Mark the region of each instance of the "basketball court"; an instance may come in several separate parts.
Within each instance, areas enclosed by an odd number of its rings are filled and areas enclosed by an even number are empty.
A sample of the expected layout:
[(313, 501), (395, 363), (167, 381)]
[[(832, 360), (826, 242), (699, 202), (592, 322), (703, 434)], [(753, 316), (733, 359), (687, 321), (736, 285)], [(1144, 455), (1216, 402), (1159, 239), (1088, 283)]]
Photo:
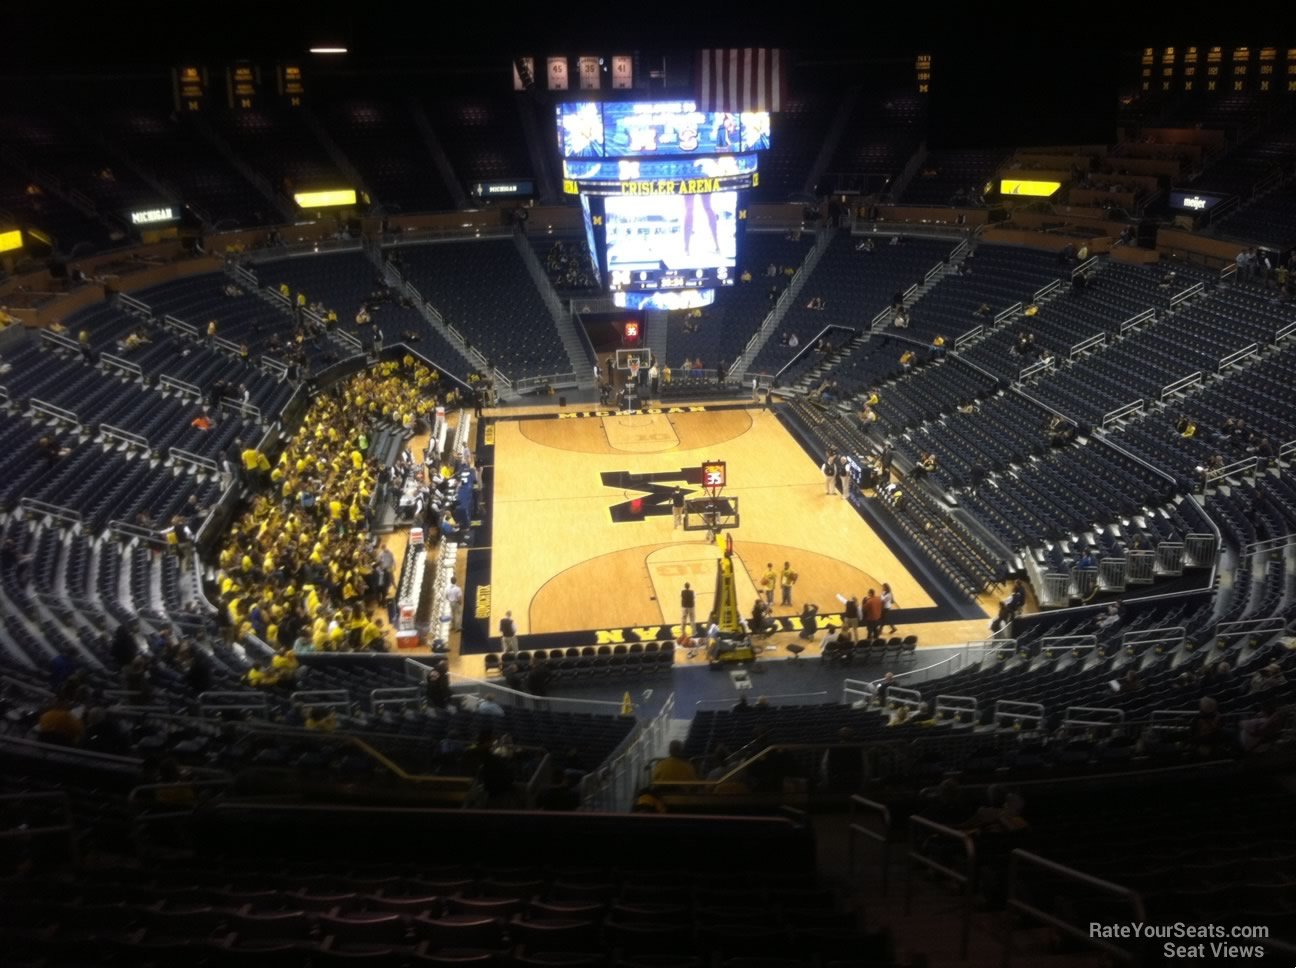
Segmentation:
[(900, 609), (895, 618), (903, 634), (918, 634), (923, 645), (984, 639), (993, 596), (980, 603), (951, 601), (947, 593), (923, 583), (904, 548), (882, 535), (851, 501), (827, 493), (818, 464), (774, 412), (747, 403), (651, 407), (634, 414), (609, 410), (503, 412), (485, 427), (479, 452), (484, 476), (485, 519), (465, 560), (467, 609), (461, 655), (497, 650), (500, 619), (511, 610), (524, 649), (646, 640), (679, 635), (681, 589), (686, 581), (695, 589), (697, 619), (704, 622), (712, 607), (719, 547), (705, 532), (675, 529), (670, 496), (677, 485), (691, 498), (702, 497), (702, 463), (713, 460), (727, 462), (725, 499), (736, 500), (740, 522), (732, 532), (738, 605), (748, 615), (768, 562), (778, 571), (786, 560), (798, 575), (791, 606), (782, 606), (776, 588), (773, 613), (788, 629), (769, 640), (766, 654), (786, 656), (783, 645), (796, 639), (796, 619), (806, 601), (817, 603), (822, 617), (840, 614), (842, 597), (859, 596), (889, 581)]

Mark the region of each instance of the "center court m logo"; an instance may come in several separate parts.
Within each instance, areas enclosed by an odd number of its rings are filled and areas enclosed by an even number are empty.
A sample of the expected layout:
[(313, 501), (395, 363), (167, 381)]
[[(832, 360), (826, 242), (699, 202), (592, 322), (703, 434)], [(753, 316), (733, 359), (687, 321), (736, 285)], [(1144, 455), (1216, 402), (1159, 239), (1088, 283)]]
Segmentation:
[(678, 470), (639, 474), (622, 471), (602, 472), (600, 476), (603, 485), (625, 491), (638, 491), (644, 495), (611, 506), (609, 510), (613, 523), (643, 522), (648, 516), (663, 516), (672, 514), (672, 493), (677, 484), (683, 486), (687, 497), (694, 489), (688, 485), (701, 485), (702, 469), (698, 466)]

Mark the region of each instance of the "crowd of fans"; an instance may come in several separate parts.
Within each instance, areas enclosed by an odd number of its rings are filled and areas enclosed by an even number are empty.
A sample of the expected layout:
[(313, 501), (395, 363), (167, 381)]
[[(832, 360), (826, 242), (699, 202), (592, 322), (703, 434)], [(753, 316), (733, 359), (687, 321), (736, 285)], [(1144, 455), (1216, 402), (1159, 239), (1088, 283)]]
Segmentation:
[(316, 398), (296, 435), (271, 470), (265, 456), (251, 448), (243, 452), (244, 474), (256, 492), (250, 507), (231, 527), (219, 556), (218, 580), (222, 606), (236, 635), (254, 633), (280, 652), (272, 662), (252, 670), (248, 680), (255, 685), (275, 685), (282, 674), (295, 672), (291, 652), (350, 649), (383, 650), (387, 633), (381, 617), (370, 617), (377, 606), (391, 607), (395, 563), (389, 551), (377, 548), (368, 531), (370, 502), (384, 468), (368, 452), (375, 426), (382, 422), (411, 431), (428, 424), (436, 406), (437, 373), (408, 357), (356, 376)]
[(546, 255), (545, 265), (548, 276), (556, 288), (569, 290), (598, 288), (598, 282), (588, 253), (582, 245), (560, 241), (555, 241)]

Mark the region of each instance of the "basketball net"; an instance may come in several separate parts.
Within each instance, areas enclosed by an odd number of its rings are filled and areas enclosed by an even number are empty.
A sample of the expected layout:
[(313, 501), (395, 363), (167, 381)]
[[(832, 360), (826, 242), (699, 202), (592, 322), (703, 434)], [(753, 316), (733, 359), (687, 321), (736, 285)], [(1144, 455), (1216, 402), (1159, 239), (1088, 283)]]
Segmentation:
[(636, 357), (632, 357), (629, 361), (629, 374), (632, 381), (637, 381), (640, 370), (640, 360)]

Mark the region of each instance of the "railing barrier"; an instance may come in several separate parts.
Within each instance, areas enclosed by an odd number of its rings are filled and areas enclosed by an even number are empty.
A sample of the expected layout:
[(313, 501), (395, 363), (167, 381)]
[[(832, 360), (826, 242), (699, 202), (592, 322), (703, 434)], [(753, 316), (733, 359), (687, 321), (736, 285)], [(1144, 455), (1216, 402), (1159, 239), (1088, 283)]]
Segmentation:
[(1109, 557), (1100, 560), (1099, 565), (1098, 586), (1101, 591), (1108, 592), (1124, 592), (1127, 586), (1127, 560), (1123, 557), (1119, 558)]
[[(915, 815), (909, 818), (910, 868), (906, 880), (904, 909), (906, 916), (911, 913), (914, 876), (913, 865), (924, 867), (951, 880), (958, 885), (961, 898), (961, 934), (960, 957), (966, 961), (969, 943), (976, 874), (976, 850), (974, 841), (970, 835)], [(922, 853), (921, 846), (934, 841), (951, 841), (961, 848), (966, 867), (964, 871), (958, 871)]]
[(1207, 471), (1205, 477), (1207, 483), (1211, 483), (1222, 478), (1230, 477), (1239, 474), (1252, 474), (1258, 470), (1260, 461), (1258, 457), (1252, 456), (1222, 467)]
[(1022, 311), (1023, 307), (1022, 302), (1017, 302), (1003, 310), (995, 316), (993, 321), (996, 326), (1002, 322)]
[(1107, 341), (1107, 334), (1104, 332), (1100, 332), (1071, 346), (1069, 353), (1069, 358), (1074, 359), (1079, 355), (1089, 350), (1099, 346), (1105, 346)]
[(347, 690), (337, 689), (333, 690), (299, 690), (291, 693), (289, 699), (295, 706), (304, 707), (317, 707), (345, 712), (349, 712), (351, 708), (351, 699)]
[(388, 707), (394, 707), (398, 709), (406, 707), (421, 707), (425, 695), (425, 691), (416, 687), (385, 687), (371, 690), (369, 694), (369, 709), (371, 713), (376, 715), (382, 712)]
[(1010, 700), (997, 700), (992, 711), (994, 725), (998, 728), (1009, 728), (1020, 725), (1023, 730), (1028, 731), (1038, 730), (1044, 723), (1046, 710), (1043, 704)]
[(1259, 345), (1253, 342), (1252, 344), (1222, 358), (1219, 362), (1217, 368), (1217, 372), (1221, 372), (1226, 369), (1258, 354), (1259, 350)]
[(1050, 636), (1044, 637), (1039, 640), (1039, 653), (1047, 658), (1063, 653), (1091, 651), (1097, 648), (1097, 639), (1094, 634), (1074, 635)]
[(1070, 573), (1046, 573), (1041, 591), (1040, 607), (1058, 607), (1069, 604), (1071, 579)]
[(1204, 283), (1199, 282), (1170, 298), (1170, 307), (1173, 308), (1188, 299), (1204, 290)]
[(1122, 335), (1141, 324), (1154, 318), (1157, 312), (1154, 309), (1149, 308), (1124, 321), (1120, 325), (1119, 330)]
[(1198, 568), (1212, 568), (1218, 559), (1219, 540), (1215, 535), (1202, 533), (1188, 533), (1184, 539), (1184, 561), (1185, 567)]
[(32, 399), (30, 403), (33, 410), (59, 420), (80, 427), (80, 419), (74, 412), (42, 400)]
[(100, 436), (106, 439), (118, 441), (147, 450), (151, 449), (147, 439), (138, 434), (107, 424), (101, 424), (100, 429)]
[(1022, 369), (1019, 373), (1018, 380), (1023, 382), (1038, 373), (1045, 371), (1052, 371), (1055, 367), (1056, 362), (1053, 356), (1048, 356)]
[(1126, 551), (1126, 579), (1128, 584), (1150, 584), (1155, 581), (1156, 573), (1155, 569), (1158, 553), (1150, 548)]
[(1173, 577), (1182, 576), (1184, 569), (1184, 542), (1160, 542), (1156, 550), (1156, 575), (1166, 577)]
[(118, 370), (134, 378), (139, 379), (143, 377), (142, 368), (136, 363), (111, 353), (103, 352), (99, 358), (104, 365)]
[(1110, 727), (1123, 725), (1125, 721), (1125, 711), (1119, 708), (1074, 706), (1066, 708), (1062, 724), (1064, 728), (1080, 727), (1084, 728), (1093, 727)]
[(179, 448), (172, 448), (169, 455), (178, 463), (186, 464), (201, 471), (216, 472), (219, 468), (215, 461), (210, 458), (204, 457)]
[(1135, 413), (1141, 413), (1144, 409), (1144, 402), (1141, 398), (1123, 406), (1110, 411), (1104, 415), (1102, 422), (1104, 428), (1117, 421), (1125, 418)]
[(1087, 275), (1092, 269), (1096, 267), (1099, 260), (1097, 256), (1091, 256), (1090, 258), (1073, 269), (1071, 273), (1071, 278), (1074, 279), (1080, 275)]
[[(1050, 871), (1063, 879), (1084, 887), (1095, 889), (1128, 903), (1131, 912), (1128, 920), (1133, 923), (1146, 924), (1146, 916), (1140, 895), (1126, 888), (1079, 872), (1017, 848), (1010, 856), (1007, 906), (1012, 913), (1022, 917), (1008, 917), (1002, 959), (1002, 968), (1010, 968), (1013, 956), (1014, 936), (1019, 927), (1018, 921), (1025, 918), (1042, 923), (1083, 944), (1091, 946), (1120, 961), (1132, 964), (1138, 963), (1136, 954), (1106, 940), (1093, 937), (1088, 925), (1076, 926), (1022, 898), (1020, 893), (1023, 868), (1035, 868)], [(1057, 892), (1051, 889), (1046, 895), (1055, 896)]]
[(1041, 299), (1055, 292), (1061, 285), (1061, 279), (1055, 279), (1035, 292), (1032, 297), (1032, 302), (1037, 302)]
[(933, 711), (937, 720), (950, 719), (957, 723), (978, 723), (978, 701), (974, 696), (936, 695)]
[(1202, 373), (1198, 371), (1171, 383), (1163, 387), (1160, 393), (1160, 399), (1164, 401), (1168, 397), (1174, 394), (1182, 391), (1191, 386), (1202, 383)]
[(196, 338), (200, 335), (198, 328), (194, 325), (169, 314), (163, 316), (162, 323), (163, 326), (191, 337)]
[[(882, 853), (880, 865), (882, 896), (886, 897), (889, 889), (889, 876), (892, 844), (893, 840), (891, 815), (888, 806), (856, 794), (850, 800), (850, 824), (848, 830), (848, 871), (854, 877), (857, 870), (857, 843), (860, 837), (880, 844)], [(881, 821), (881, 831), (862, 822), (865, 818)]]
[(221, 718), (228, 713), (235, 713), (245, 718), (251, 716), (265, 720), (269, 719), (269, 700), (266, 695), (245, 691), (210, 691), (200, 694), (198, 698), (198, 710), (201, 718)]

